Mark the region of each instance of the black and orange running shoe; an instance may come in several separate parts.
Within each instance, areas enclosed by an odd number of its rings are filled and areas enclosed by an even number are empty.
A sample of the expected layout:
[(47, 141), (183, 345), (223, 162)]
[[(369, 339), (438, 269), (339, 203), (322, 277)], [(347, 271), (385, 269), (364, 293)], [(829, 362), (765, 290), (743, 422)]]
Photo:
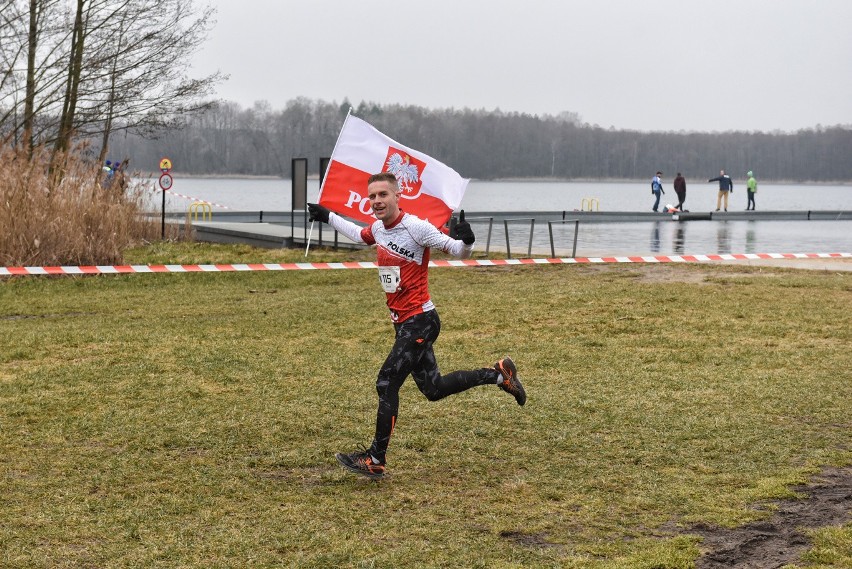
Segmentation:
[(515, 365), (511, 358), (507, 356), (496, 363), (494, 367), (500, 374), (504, 380), (497, 384), (502, 389), (515, 397), (518, 404), (522, 406), (526, 403), (526, 393), (519, 379)]
[(353, 452), (349, 454), (339, 453), (335, 455), (339, 463), (346, 469), (354, 473), (362, 475), (372, 479), (379, 479), (383, 477), (385, 473), (385, 466), (375, 461), (367, 450)]

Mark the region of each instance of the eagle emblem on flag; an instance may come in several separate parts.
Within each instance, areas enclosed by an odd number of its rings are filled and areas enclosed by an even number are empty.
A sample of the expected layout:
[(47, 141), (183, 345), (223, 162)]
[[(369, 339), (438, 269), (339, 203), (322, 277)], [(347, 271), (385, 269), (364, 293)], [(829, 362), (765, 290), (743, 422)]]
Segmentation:
[(401, 197), (408, 199), (415, 199), (419, 196), (421, 187), (421, 173), (427, 164), (411, 156), (406, 152), (390, 147), (385, 162), (385, 171), (392, 173), (396, 177), (401, 193)]

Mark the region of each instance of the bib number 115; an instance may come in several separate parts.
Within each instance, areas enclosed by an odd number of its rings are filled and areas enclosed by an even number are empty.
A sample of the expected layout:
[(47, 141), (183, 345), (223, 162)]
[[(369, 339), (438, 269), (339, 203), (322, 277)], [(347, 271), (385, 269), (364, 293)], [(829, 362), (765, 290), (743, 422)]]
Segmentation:
[(392, 267), (379, 267), (379, 275), (381, 286), (386, 293), (394, 293), (399, 289), (401, 280), (399, 267), (394, 266)]

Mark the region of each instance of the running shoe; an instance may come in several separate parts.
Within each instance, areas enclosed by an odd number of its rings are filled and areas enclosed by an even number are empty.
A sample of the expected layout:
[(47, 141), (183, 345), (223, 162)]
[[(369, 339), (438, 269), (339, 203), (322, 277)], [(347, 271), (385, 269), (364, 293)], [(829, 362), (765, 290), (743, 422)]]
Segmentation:
[(379, 479), (383, 477), (385, 473), (385, 466), (376, 462), (367, 450), (353, 452), (349, 454), (339, 453), (335, 455), (339, 463), (346, 469), (354, 473), (362, 475), (372, 479)]
[(522, 406), (526, 403), (526, 393), (519, 379), (515, 365), (510, 357), (507, 356), (496, 363), (494, 367), (502, 377), (503, 381), (498, 384), (501, 389), (514, 396), (518, 404)]

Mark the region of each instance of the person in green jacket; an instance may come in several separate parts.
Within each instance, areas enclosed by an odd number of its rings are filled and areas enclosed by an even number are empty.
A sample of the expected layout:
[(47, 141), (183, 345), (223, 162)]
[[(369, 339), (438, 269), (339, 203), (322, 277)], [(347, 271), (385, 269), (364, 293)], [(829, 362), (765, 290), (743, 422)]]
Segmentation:
[(747, 182), (747, 195), (748, 197), (747, 210), (755, 210), (755, 194), (757, 190), (757, 183), (752, 171), (747, 172), (748, 179)]

